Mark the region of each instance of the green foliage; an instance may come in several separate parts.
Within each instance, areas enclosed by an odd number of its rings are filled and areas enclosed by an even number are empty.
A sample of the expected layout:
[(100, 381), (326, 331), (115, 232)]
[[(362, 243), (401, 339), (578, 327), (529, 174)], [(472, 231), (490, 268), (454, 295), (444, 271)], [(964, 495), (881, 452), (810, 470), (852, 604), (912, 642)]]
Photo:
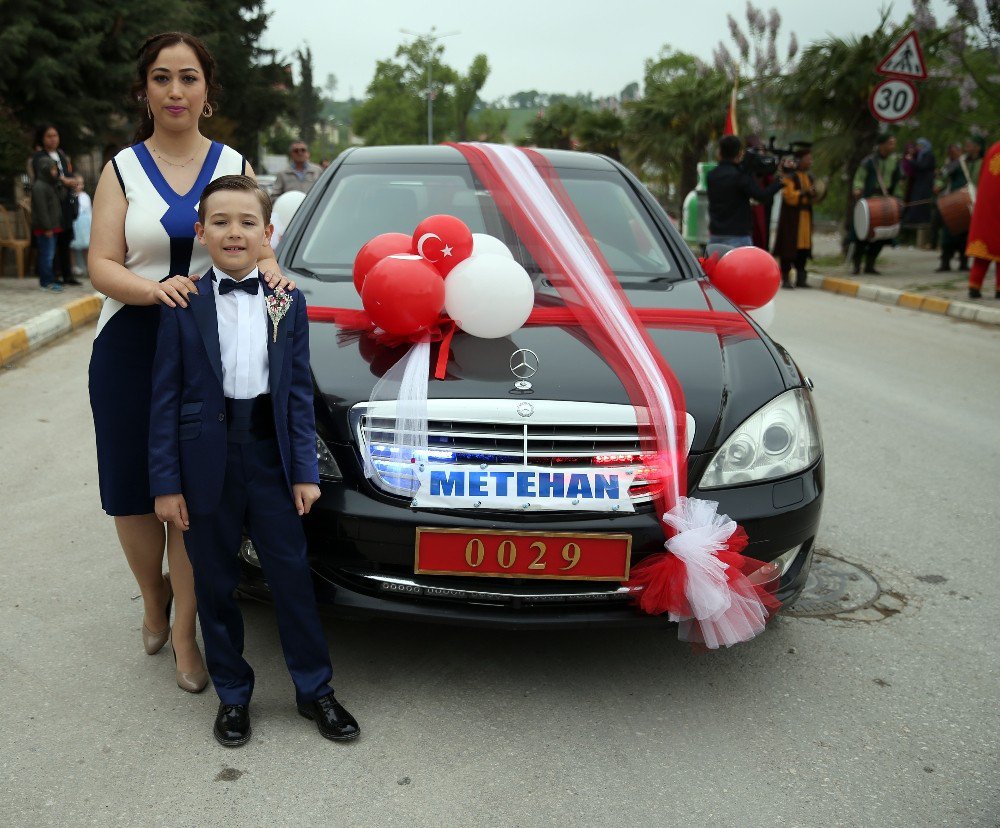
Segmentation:
[(530, 125), (524, 142), (534, 146), (569, 150), (573, 148), (574, 130), (582, 111), (578, 104), (560, 101), (539, 112)]
[(469, 140), (493, 142), (499, 143), (504, 141), (509, 121), (509, 115), (503, 110), (484, 108), (470, 118), (469, 133)]
[(624, 138), (625, 122), (617, 113), (609, 109), (581, 111), (576, 123), (576, 134), (578, 141), (578, 150), (603, 154), (617, 160), (621, 160), (621, 146)]
[(299, 62), (300, 78), (296, 91), (297, 107), (297, 119), (301, 138), (306, 144), (310, 144), (314, 141), (316, 132), (316, 124), (320, 117), (322, 102), (321, 96), (313, 85), (313, 58), (311, 50), (308, 46), (303, 50), (299, 50), (296, 55)]
[(288, 109), (286, 90), (291, 81), (284, 68), (275, 62), (275, 54), (259, 47), (268, 17), (260, 0), (126, 0), (111, 4), (94, 0), (23, 0), (9, 23), (0, 28), (0, 98), (4, 99), (23, 128), (29, 130), (39, 123), (52, 120), (60, 130), (62, 144), (71, 154), (80, 150), (127, 143), (133, 133), (138, 104), (126, 98), (133, 77), (136, 49), (147, 36), (162, 31), (189, 31), (201, 37), (216, 58), (223, 87), (218, 116), (202, 122), (207, 135), (226, 139), (253, 161), (257, 150), (257, 134)]
[(724, 125), (730, 92), (730, 81), (723, 72), (707, 66), (692, 55), (673, 51), (666, 47), (658, 59), (647, 61), (644, 81), (645, 95), (637, 101), (626, 103), (628, 152), (626, 158), (630, 163), (643, 169), (646, 177), (660, 184), (665, 192), (675, 192), (678, 209), (685, 194), (696, 186), (696, 164), (707, 157), (710, 143)]
[(427, 36), (397, 47), (394, 60), (382, 60), (377, 63), (374, 77), (367, 88), (368, 97), (354, 112), (354, 131), (370, 145), (426, 143), (427, 137), (427, 106), (426, 99), (429, 79), (432, 97), (434, 138), (437, 142), (453, 132), (455, 111), (452, 89), (458, 77), (454, 70), (441, 62), (444, 47), (437, 45)]
[(467, 75), (456, 74), (454, 84), (455, 140), (464, 141), (469, 138), (469, 118), (473, 108), (478, 101), (478, 94), (487, 80), (490, 70), (486, 55), (480, 54), (474, 58)]

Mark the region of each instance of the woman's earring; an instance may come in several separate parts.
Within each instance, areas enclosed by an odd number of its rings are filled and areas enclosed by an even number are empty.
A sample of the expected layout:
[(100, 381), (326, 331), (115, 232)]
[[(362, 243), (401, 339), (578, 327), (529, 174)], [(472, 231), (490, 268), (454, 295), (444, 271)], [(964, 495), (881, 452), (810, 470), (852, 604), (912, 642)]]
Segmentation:
[(211, 105), (206, 101), (206, 102), (203, 108), (202, 113), (204, 117), (208, 118), (212, 117), (214, 111)]
[(145, 99), (147, 111), (148, 118), (151, 120), (153, 119), (148, 101), (148, 97), (147, 99)]

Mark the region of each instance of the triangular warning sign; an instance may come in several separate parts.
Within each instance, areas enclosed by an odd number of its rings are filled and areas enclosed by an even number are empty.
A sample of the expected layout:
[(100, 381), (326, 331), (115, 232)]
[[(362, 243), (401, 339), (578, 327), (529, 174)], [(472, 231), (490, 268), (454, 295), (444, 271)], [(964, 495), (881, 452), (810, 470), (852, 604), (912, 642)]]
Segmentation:
[(928, 76), (925, 61), (916, 30), (911, 30), (890, 52), (876, 67), (876, 72), (883, 75), (900, 77), (921, 80), (925, 80)]

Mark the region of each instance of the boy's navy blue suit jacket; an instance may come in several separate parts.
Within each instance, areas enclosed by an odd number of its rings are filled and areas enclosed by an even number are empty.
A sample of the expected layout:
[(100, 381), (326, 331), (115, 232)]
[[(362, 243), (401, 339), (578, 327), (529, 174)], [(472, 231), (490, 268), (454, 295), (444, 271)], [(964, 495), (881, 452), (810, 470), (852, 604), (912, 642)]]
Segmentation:
[[(211, 267), (197, 284), (198, 295), (191, 297), (187, 308), (162, 306), (153, 370), (150, 421), (149, 466), (151, 496), (183, 493), (190, 511), (200, 513), (213, 511), (220, 501), (227, 459), (227, 429), (213, 271)], [(268, 339), (269, 381), (277, 440), (290, 496), (293, 483), (319, 483), (312, 381), (309, 364), (309, 335), (305, 300), (299, 290), (291, 291), (292, 303), (279, 323), (276, 342), (270, 316), (267, 321)], [(261, 278), (260, 283), (266, 297), (274, 293)]]

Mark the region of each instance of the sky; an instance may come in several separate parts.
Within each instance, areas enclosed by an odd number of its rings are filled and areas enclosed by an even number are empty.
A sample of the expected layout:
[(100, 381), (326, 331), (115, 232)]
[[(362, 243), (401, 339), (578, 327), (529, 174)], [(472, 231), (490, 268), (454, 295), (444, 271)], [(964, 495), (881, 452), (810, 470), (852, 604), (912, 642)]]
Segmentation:
[[(597, 97), (616, 94), (632, 81), (642, 82), (645, 61), (658, 55), (665, 45), (699, 56), (711, 64), (714, 47), (721, 40), (730, 44), (725, 14), (730, 13), (745, 25), (745, 0), (508, 0), (486, 3), (475, 0), (378, 0), (368, 3), (333, 3), (328, 0), (268, 0), (266, 7), (272, 14), (263, 44), (287, 58), (305, 44), (313, 50), (315, 83), (322, 85), (331, 72), (338, 78), (335, 98), (362, 97), (372, 77), (377, 60), (393, 57), (396, 48), (406, 37), (399, 29), (426, 33), (434, 26), (437, 33), (460, 32), (443, 39), (445, 63), (460, 71), (467, 70), (476, 53), (485, 53), (492, 71), (480, 97), (487, 102), (523, 90), (566, 93), (591, 92)], [(881, 0), (759, 0), (754, 4), (767, 10), (775, 6), (783, 17), (779, 37), (779, 55), (786, 49), (790, 32), (795, 32), (801, 46), (830, 34), (844, 36), (872, 31), (880, 18)], [(892, 19), (901, 22), (912, 8), (910, 0), (894, 0)], [(942, 23), (951, 15), (945, 0), (931, 0), (931, 10)]]

